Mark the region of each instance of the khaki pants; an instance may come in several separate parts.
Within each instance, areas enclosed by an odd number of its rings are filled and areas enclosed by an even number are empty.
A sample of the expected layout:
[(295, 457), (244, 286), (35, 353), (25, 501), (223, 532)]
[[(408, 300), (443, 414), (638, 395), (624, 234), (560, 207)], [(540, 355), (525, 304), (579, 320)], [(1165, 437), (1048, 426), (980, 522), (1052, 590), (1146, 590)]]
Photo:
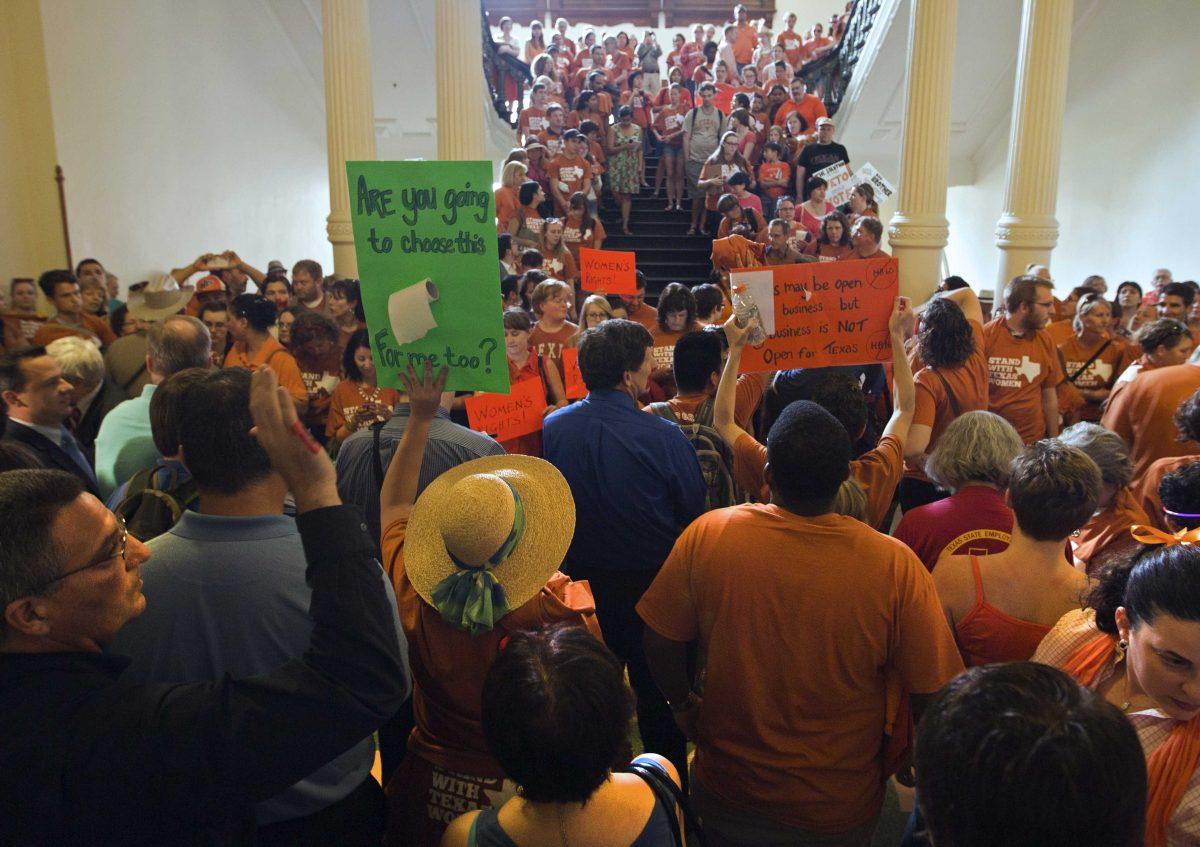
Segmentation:
[(656, 97), (661, 89), (661, 73), (643, 73), (644, 89), (651, 97)]

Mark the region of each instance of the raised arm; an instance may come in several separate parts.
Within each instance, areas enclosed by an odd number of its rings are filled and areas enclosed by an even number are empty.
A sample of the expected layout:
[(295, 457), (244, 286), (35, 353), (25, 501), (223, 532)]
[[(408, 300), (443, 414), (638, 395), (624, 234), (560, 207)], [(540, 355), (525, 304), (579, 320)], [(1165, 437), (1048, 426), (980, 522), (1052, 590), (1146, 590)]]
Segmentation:
[(265, 280), (265, 274), (242, 260), (235, 251), (230, 250), (222, 252), (221, 256), (229, 261), (232, 267), (241, 272), (253, 280), (257, 288), (261, 291), (263, 285)]
[(253, 373), (250, 405), (257, 439), (295, 497), (311, 595), (312, 634), (305, 655), (261, 676), (186, 684), (130, 686), (110, 705), (102, 732), (97, 730), (87, 758), (65, 776), (64, 789), (86, 809), (113, 795), (112, 774), (138, 774), (139, 788), (128, 793), (127, 814), (119, 817), (122, 839), (152, 840), (164, 830), (179, 831), (230, 818), (230, 808), (268, 798), (359, 742), (394, 714), (410, 689), (393, 595), (355, 509), (341, 506), (329, 457), (297, 434), (298, 421), (293, 404), (268, 367)]
[(907, 437), (915, 409), (915, 389), (912, 372), (907, 360), (904, 349), (904, 340), (906, 329), (913, 320), (912, 304), (910, 298), (896, 297), (888, 325), (892, 348), (894, 407), (893, 413), (883, 432), (884, 436), (892, 435), (903, 443)]
[(757, 321), (750, 321), (746, 327), (737, 327), (736, 316), (732, 316), (722, 325), (730, 346), (728, 357), (720, 378), (713, 408), (714, 426), (723, 439), (731, 448), (746, 431), (736, 423), (736, 404), (740, 358), (752, 328), (757, 325)]
[(394, 454), (384, 479), (380, 494), (381, 527), (386, 528), (397, 520), (407, 517), (417, 497), (420, 470), (431, 424), (440, 404), (448, 372), (444, 365), (435, 380), (432, 376), (432, 367), (426, 360), (422, 378), (418, 380), (410, 364), (402, 376), (410, 407), (410, 415), (404, 432)]
[(980, 323), (984, 323), (982, 308), (978, 297), (972, 289), (964, 287), (956, 290), (941, 293), (939, 296), (945, 299), (951, 300), (959, 305), (967, 319)]
[(175, 279), (177, 283), (181, 286), (192, 276), (197, 273), (201, 273), (207, 270), (207, 260), (215, 257), (215, 254), (209, 253), (205, 253), (188, 265), (180, 268), (175, 268), (170, 271), (170, 275)]

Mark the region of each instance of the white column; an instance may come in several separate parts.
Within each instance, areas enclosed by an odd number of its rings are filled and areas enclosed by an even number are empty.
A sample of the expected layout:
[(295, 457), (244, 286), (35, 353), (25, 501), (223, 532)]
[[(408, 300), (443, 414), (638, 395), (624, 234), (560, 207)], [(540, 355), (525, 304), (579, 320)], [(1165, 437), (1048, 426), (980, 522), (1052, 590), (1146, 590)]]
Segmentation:
[(438, 159), (443, 160), (475, 161), (484, 159), (484, 112), (481, 50), (482, 38), (480, 5), (474, 0), (436, 0), (436, 31), (437, 141)]
[(948, 227), (945, 211), (949, 161), (949, 130), (956, 29), (957, 0), (912, 0), (907, 66), (907, 82), (897, 211), (891, 220), (888, 235), (893, 254), (899, 261), (899, 293), (920, 302), (927, 298), (940, 281), (941, 252), (947, 243)]
[(334, 274), (341, 277), (358, 277), (358, 271), (351, 222), (345, 163), (349, 160), (372, 160), (376, 158), (367, 7), (366, 0), (322, 0), (324, 72), (330, 200), (330, 213), (327, 219), (327, 234), (333, 248)]
[(1020, 43), (1006, 177), (1004, 209), (997, 226), (996, 242), (1001, 250), (997, 291), (1032, 262), (1048, 266), (1051, 252), (1057, 243), (1058, 225), (1055, 215), (1073, 12), (1073, 0), (1024, 0)]

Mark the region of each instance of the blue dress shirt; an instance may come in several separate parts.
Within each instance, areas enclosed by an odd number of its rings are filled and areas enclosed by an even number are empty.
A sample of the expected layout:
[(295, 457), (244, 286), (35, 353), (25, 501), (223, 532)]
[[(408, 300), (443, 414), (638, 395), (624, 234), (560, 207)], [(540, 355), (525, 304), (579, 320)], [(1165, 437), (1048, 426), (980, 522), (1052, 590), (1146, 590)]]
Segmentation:
[(575, 533), (565, 561), (568, 574), (573, 566), (611, 570), (658, 570), (684, 528), (704, 511), (706, 489), (694, 448), (676, 424), (640, 410), (630, 396), (618, 390), (601, 390), (546, 417), (543, 435), (543, 456), (561, 471), (570, 485), (576, 508)]

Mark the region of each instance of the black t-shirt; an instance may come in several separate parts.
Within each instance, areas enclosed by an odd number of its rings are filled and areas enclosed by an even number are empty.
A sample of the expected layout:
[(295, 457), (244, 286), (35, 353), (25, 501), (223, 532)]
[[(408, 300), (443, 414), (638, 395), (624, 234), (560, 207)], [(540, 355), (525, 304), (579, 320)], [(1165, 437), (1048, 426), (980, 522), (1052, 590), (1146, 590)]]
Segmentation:
[[(829, 166), (842, 162), (849, 164), (849, 156), (845, 147), (838, 143), (823, 144), (815, 143), (810, 143), (803, 148), (797, 159), (796, 166), (805, 168), (805, 180), (812, 177), (817, 172)], [(807, 198), (806, 189), (804, 193)]]

